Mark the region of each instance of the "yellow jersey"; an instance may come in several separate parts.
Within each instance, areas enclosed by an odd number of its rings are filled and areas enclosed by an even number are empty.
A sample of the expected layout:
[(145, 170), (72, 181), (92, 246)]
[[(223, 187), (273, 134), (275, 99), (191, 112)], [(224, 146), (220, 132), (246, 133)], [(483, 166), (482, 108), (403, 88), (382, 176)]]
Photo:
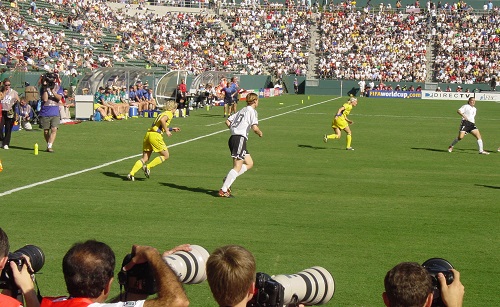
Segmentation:
[(148, 130), (149, 131), (161, 133), (165, 132), (162, 126), (161, 121), (162, 117), (167, 116), (166, 127), (168, 127), (173, 117), (173, 113), (170, 111), (165, 111), (161, 113), (155, 118), (155, 119), (152, 125)]

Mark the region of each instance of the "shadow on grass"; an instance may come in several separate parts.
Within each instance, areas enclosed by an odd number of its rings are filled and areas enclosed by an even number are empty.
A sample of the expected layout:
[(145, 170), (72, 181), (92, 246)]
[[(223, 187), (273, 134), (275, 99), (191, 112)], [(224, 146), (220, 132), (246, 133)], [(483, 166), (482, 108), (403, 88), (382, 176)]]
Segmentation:
[[(423, 150), (435, 152), (443, 152), (448, 153), (448, 149), (447, 148), (445, 149), (427, 148), (417, 148), (413, 147), (410, 149), (415, 150)], [(454, 148), (453, 151), (453, 153), (474, 154), (472, 153), (476, 154), (477, 153), (476, 150), (472, 149), (458, 149)]]
[(496, 189), (500, 189), (500, 186), (482, 185), (484, 184), (475, 184), (475, 186), (483, 187), (487, 188)]
[(299, 148), (303, 148), (317, 150), (323, 150), (327, 149), (326, 147), (322, 147), (309, 145), (299, 144), (298, 146)]
[[(128, 181), (127, 176), (128, 175), (123, 175), (112, 172), (102, 172), (102, 174), (106, 175), (106, 176), (115, 178), (119, 178), (125, 181)], [(136, 176), (135, 181), (143, 181), (147, 179), (145, 178), (137, 178)]]
[(181, 190), (194, 192), (201, 193), (202, 193), (216, 197), (218, 197), (218, 190), (206, 189), (198, 187), (191, 187), (180, 185), (179, 185), (172, 183), (160, 183), (161, 185)]
[(206, 114), (197, 114), (197, 116), (202, 117), (220, 117), (221, 114), (208, 114), (204, 113)]

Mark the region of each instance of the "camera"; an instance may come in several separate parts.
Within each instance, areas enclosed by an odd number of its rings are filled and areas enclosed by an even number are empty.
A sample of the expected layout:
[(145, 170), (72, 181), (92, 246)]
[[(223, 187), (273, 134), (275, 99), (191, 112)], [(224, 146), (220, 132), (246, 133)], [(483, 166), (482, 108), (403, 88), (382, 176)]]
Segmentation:
[(260, 272), (256, 274), (256, 291), (251, 300), (247, 303), (247, 307), (281, 307), (285, 305), (292, 304), (320, 305), (328, 303), (334, 295), (335, 287), (335, 283), (331, 273), (322, 267), (315, 266), (295, 274), (289, 275), (279, 275), (271, 276)]
[(57, 74), (49, 72), (48, 72), (44, 74), (43, 74), (41, 78), (42, 83), (41, 81), (43, 87), (53, 89), (57, 80)]
[[(174, 272), (178, 277), (179, 281), (186, 284), (197, 284), (206, 280), (206, 262), (209, 256), (208, 251), (199, 245), (190, 245), (192, 250), (188, 252), (184, 251), (180, 251), (163, 258), (165, 262)], [(157, 292), (154, 273), (148, 263), (135, 264), (129, 271), (119, 271), (118, 278), (120, 285), (124, 286), (126, 292), (151, 295)], [(133, 256), (132, 254), (127, 254), (123, 260), (122, 267), (129, 263)]]
[(34, 245), (27, 245), (14, 252), (8, 254), (8, 259), (6, 264), (0, 275), (0, 289), (7, 289), (16, 290), (11, 292), (17, 292), (17, 286), (13, 278), (13, 273), (10, 265), (10, 261), (15, 263), (20, 271), (26, 262), (26, 259), (22, 256), (27, 256), (30, 260), (32, 271), (31, 273), (35, 273), (39, 271), (43, 266), (45, 261), (45, 256), (42, 250), (38, 247)]
[(447, 260), (440, 258), (431, 258), (424, 262), (422, 266), (427, 269), (432, 278), (433, 292), (433, 298), (432, 307), (442, 307), (446, 306), (443, 302), (441, 296), (441, 287), (439, 281), (437, 277), (438, 273), (442, 273), (446, 280), (447, 285), (451, 284), (454, 279), (454, 273), (450, 270), (454, 268)]

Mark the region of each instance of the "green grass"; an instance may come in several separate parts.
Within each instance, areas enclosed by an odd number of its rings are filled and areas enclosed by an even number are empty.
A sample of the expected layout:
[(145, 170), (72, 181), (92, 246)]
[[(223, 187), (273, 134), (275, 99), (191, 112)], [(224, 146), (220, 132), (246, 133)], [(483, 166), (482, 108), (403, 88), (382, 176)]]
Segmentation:
[[(256, 165), (233, 184), (234, 200), (214, 197), (231, 165), (227, 144), (228, 134), (220, 108), (193, 111), (190, 117), (172, 120), (182, 130), (166, 140), (172, 157), (153, 171), (148, 181), (138, 172), (136, 182), (125, 181), (125, 177), (140, 153), (142, 138), (152, 119), (140, 118), (117, 122), (87, 122), (77, 125), (64, 125), (59, 129), (54, 154), (42, 152), (37, 156), (33, 156), (33, 146), (37, 141), (41, 150), (45, 149), (41, 131), (14, 132), (10, 150), (0, 150), (3, 166), (0, 193), (63, 176), (67, 177), (0, 196), (1, 226), (9, 234), (12, 250), (27, 244), (39, 245), (46, 254), (46, 262), (37, 279), (43, 295), (62, 295), (66, 294), (61, 267), (62, 256), (74, 242), (93, 238), (106, 242), (116, 251), (118, 266), (132, 244), (148, 244), (163, 250), (184, 243), (198, 244), (210, 251), (221, 245), (240, 244), (252, 251), (256, 257), (258, 270), (271, 274), (290, 274), (317, 265), (327, 268), (336, 280), (336, 292), (328, 306), (382, 306), (383, 279), (387, 271), (401, 261), (423, 262), (431, 257), (441, 257), (450, 261), (461, 273), (466, 292), (464, 306), (499, 306), (499, 268), (500, 166), (499, 103), (478, 102), (477, 123), (490, 156), (477, 155), (477, 144), (473, 136), (466, 136), (450, 155), (446, 149), (456, 135), (460, 119), (455, 111), (465, 102), (360, 98), (351, 115), (354, 151), (345, 151), (345, 135), (339, 140), (322, 143), (322, 134), (331, 133), (331, 117), (347, 98), (325, 96), (284, 96), (261, 100), (258, 110), (263, 139), (251, 133), (248, 147)], [(215, 306), (206, 282), (198, 285), (185, 285), (192, 306)], [(118, 293), (118, 283), (114, 282), (113, 295)], [(218, 132), (207, 137), (194, 138)], [(101, 165), (90, 171), (80, 172)]]

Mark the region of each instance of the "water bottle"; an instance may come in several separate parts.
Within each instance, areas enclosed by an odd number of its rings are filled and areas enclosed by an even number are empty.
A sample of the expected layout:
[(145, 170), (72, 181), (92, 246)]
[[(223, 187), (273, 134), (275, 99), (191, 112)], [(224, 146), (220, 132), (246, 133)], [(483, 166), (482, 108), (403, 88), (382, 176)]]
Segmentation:
[(34, 155), (38, 155), (38, 151), (39, 147), (38, 149), (38, 143), (35, 143), (34, 148)]

